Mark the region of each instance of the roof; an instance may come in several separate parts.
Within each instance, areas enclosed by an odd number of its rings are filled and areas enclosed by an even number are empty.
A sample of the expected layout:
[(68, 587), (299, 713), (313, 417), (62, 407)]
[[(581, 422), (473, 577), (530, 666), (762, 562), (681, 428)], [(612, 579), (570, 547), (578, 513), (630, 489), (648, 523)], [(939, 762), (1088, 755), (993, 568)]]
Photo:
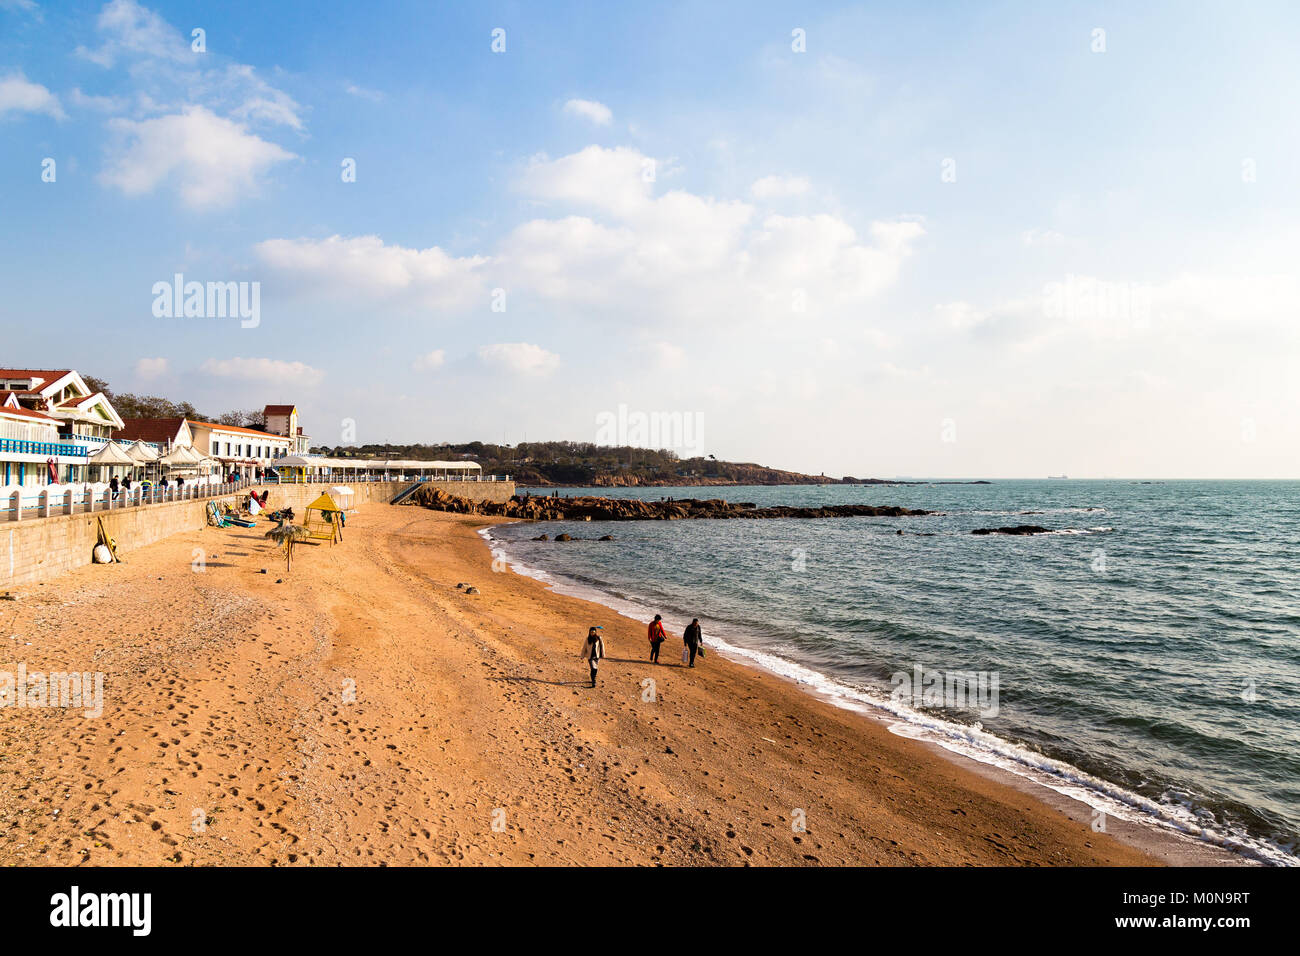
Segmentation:
[(190, 420), (190, 425), (245, 434), (284, 441), (289, 441), (288, 437), (255, 429), (194, 420)]
[(78, 407), (92, 400), (103, 396), (102, 392), (95, 393), (66, 400), (66, 401), (59, 403), (59, 407), (69, 406)]
[(295, 455), (279, 459), (276, 463), (277, 467), (315, 467), (371, 469), (378, 468), (394, 468), (404, 470), (422, 470), (427, 468), (464, 471), (473, 470), (481, 470), (481, 465), (475, 462), (453, 462), (426, 460), (369, 459), (365, 458), (335, 458), (313, 455)]
[(5, 368), (0, 370), (0, 379), (14, 380), (19, 379), (39, 379), (35, 387), (26, 391), (31, 392), (38, 391), (42, 388), (46, 387), (59, 380), (72, 374), (72, 370), (64, 369), (60, 370), (48, 369), (17, 369)]
[(266, 405), (263, 413), (268, 416), (273, 415), (291, 415), (297, 408), (293, 405)]
[(174, 441), (186, 419), (182, 417), (172, 417), (170, 418), (126, 419), (123, 427), (116, 437), (121, 439), (140, 440), (157, 444), (167, 444)]
[(58, 425), (60, 420), (41, 412), (20, 407), (2, 406), (0, 409), (0, 414), (7, 416), (15, 416), (33, 419)]

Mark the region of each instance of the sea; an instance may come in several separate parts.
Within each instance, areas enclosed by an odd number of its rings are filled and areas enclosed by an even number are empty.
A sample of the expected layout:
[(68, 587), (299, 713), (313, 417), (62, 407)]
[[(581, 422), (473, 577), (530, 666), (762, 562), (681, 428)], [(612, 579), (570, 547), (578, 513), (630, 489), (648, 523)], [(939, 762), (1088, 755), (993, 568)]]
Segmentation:
[[(513, 523), (480, 532), (512, 570), (643, 621), (659, 612), (677, 636), (693, 616), (701, 620), (707, 649), (790, 678), (842, 706), (884, 717), (895, 731), (999, 767), (1091, 805), (1096, 819), (1115, 817), (1186, 834), (1263, 864), (1300, 866), (1300, 481), (1010, 480), (982, 484), (855, 485), (533, 490), (537, 494), (720, 498), (758, 505), (874, 504), (931, 510), (935, 515), (880, 518)], [(973, 529), (1039, 525), (1050, 532), (1030, 536), (972, 535)], [(575, 541), (532, 541), (568, 532)]]

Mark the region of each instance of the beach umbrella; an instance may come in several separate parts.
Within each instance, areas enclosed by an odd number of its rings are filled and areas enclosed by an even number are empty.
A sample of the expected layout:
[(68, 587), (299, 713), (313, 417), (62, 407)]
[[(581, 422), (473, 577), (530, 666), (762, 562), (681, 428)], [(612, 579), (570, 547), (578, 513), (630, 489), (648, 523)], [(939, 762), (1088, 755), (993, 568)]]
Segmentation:
[(154, 462), (159, 459), (160, 453), (155, 449), (147, 445), (141, 440), (137, 440), (125, 448), (126, 453), (137, 463), (142, 464), (146, 464)]
[(195, 460), (187, 446), (174, 446), (172, 449), (158, 459), (158, 464), (171, 468), (192, 466)]
[(110, 465), (132, 466), (137, 463), (117, 442), (109, 441), (98, 451), (87, 459), (87, 464), (102, 465)]

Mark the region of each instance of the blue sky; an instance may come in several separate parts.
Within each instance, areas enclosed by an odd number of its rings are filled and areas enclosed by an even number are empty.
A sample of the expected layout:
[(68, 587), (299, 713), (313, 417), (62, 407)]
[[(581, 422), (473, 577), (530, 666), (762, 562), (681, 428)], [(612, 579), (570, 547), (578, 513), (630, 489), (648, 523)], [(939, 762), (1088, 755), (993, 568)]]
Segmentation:
[[(1300, 477), (1300, 287), (1297, 277), (1297, 12), (1287, 4), (1050, 4), (639, 4), (63, 3), (0, 0), (0, 300), (7, 365), (72, 366), (125, 390), (165, 394), (213, 410), (295, 401), (316, 441), (339, 444), (348, 419), (359, 441), (596, 439), (601, 415), (618, 409), (692, 417), (692, 451), (835, 475)], [(180, 271), (190, 282), (258, 282), (261, 320), (155, 317), (153, 286)], [(205, 30), (205, 53), (190, 48), (193, 29)], [(340, 176), (344, 159), (356, 160), (355, 183)]]

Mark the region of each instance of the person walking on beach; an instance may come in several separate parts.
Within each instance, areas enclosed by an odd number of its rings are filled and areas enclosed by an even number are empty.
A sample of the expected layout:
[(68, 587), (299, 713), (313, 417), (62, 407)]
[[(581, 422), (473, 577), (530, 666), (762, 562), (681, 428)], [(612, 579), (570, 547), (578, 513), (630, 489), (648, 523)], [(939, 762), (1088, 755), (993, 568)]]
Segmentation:
[(587, 660), (589, 664), (591, 688), (596, 686), (599, 661), (604, 655), (603, 640), (598, 632), (600, 628), (592, 625), (584, 642), (583, 655)]
[(119, 480), (116, 476), (112, 476), (110, 479), (109, 485), (111, 492), (112, 499), (116, 500), (119, 495)]
[(689, 653), (689, 667), (694, 667), (697, 653), (702, 646), (702, 633), (698, 618), (694, 618), (685, 630), (683, 637), (684, 642)]
[(658, 663), (661, 645), (666, 639), (666, 634), (661, 616), (656, 614), (648, 629), (648, 638), (650, 645), (650, 662)]

